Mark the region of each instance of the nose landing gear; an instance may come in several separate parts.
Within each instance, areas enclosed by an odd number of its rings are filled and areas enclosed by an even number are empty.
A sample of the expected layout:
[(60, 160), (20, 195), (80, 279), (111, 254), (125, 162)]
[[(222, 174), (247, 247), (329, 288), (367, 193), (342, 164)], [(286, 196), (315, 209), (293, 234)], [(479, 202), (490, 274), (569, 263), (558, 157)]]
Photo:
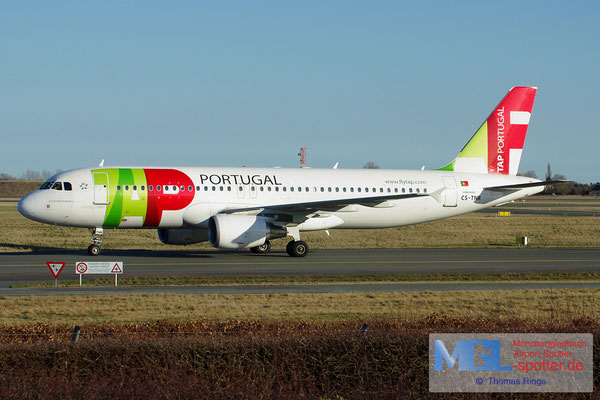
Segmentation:
[(101, 251), (100, 245), (102, 240), (101, 239), (103, 232), (103, 228), (90, 228), (90, 232), (92, 235), (92, 243), (88, 248), (88, 254), (91, 256), (96, 256), (100, 255)]

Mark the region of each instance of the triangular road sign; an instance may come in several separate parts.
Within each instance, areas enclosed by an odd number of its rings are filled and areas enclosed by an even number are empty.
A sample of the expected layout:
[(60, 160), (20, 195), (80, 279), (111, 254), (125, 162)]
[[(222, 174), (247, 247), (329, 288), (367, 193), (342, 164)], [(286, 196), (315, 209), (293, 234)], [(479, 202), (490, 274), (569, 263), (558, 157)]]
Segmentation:
[(115, 263), (115, 264), (112, 270), (111, 269), (111, 273), (121, 273), (123, 272), (119, 264), (120, 263)]
[(57, 279), (60, 274), (66, 263), (67, 262), (54, 262), (48, 261), (50, 262), (46, 262), (46, 263), (52, 274), (55, 280), (56, 279)]

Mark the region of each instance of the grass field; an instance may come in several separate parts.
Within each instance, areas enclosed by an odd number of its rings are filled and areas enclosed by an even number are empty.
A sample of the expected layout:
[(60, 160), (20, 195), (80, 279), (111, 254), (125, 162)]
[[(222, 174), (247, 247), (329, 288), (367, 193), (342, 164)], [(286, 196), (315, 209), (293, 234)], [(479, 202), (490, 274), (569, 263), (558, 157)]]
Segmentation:
[(415, 321), (443, 311), (443, 315), (454, 318), (492, 318), (500, 320), (515, 318), (539, 324), (587, 317), (597, 320), (600, 315), (600, 289), (579, 289), (575, 290), (466, 291), (448, 292), (381, 292), (266, 294), (141, 294), (90, 296), (31, 296), (5, 297), (0, 300), (0, 315), (1, 325), (16, 325), (42, 323), (73, 324), (96, 322), (119, 324), (160, 320), (177, 321), (191, 321), (198, 320), (221, 321), (246, 319), (251, 320), (286, 320), (329, 321), (369, 319)]

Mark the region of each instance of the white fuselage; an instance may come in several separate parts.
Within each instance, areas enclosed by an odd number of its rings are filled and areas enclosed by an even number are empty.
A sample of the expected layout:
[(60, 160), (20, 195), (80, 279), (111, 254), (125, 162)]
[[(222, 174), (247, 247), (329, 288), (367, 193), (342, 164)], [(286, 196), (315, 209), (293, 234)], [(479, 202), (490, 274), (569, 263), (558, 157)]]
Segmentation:
[[(63, 183), (63, 189), (39, 189), (22, 199), (19, 205), (20, 212), (28, 218), (45, 223), (75, 227), (164, 228), (207, 228), (208, 218), (219, 213), (232, 211), (244, 214), (259, 214), (272, 206), (299, 205), (296, 212), (292, 207), (283, 212), (274, 211), (269, 214), (273, 220), (296, 224), (301, 231), (338, 228), (382, 228), (421, 223), (454, 216), (501, 204), (540, 192), (544, 187), (533, 187), (510, 191), (486, 191), (484, 187), (540, 182), (536, 179), (509, 175), (429, 171), (363, 169), (355, 170), (334, 169), (232, 168), (187, 168), (99, 167), (73, 170), (57, 174), (50, 181)], [(149, 214), (151, 199), (169, 204), (153, 224)], [(319, 205), (313, 209), (306, 206), (313, 202), (357, 199), (344, 207)], [(190, 179), (185, 183), (176, 177), (170, 178), (166, 171), (175, 171)], [(117, 183), (110, 175), (117, 170), (133, 172), (124, 177), (122, 171)], [(148, 174), (149, 170), (157, 171), (151, 186)], [(389, 200), (368, 201), (369, 198), (390, 196)], [(119, 210), (111, 210), (117, 198), (122, 204)], [(415, 194), (412, 198), (390, 198), (403, 194)], [(64, 190), (64, 182), (69, 182), (72, 190)], [(103, 176), (107, 176), (108, 182), (97, 182)]]

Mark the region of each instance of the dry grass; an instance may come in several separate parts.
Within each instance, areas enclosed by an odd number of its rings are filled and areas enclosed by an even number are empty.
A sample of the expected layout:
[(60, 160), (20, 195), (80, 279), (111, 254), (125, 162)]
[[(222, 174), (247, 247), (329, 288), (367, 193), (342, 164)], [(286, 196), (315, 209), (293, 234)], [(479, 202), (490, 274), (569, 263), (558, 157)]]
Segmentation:
[[(531, 237), (531, 247), (596, 247), (600, 245), (600, 224), (597, 217), (569, 217), (522, 215), (514, 215), (510, 217), (497, 217), (493, 214), (473, 213), (458, 217), (416, 225), (397, 228), (372, 230), (333, 230), (330, 237), (323, 232), (307, 232), (303, 237), (313, 249), (368, 248), (398, 248), (503, 247), (515, 246), (515, 237), (524, 235)], [(21, 216), (16, 209), (16, 202), (0, 202), (0, 252), (34, 251), (41, 249), (85, 249), (89, 244), (90, 233), (85, 229), (51, 226), (31, 221)], [(182, 248), (164, 245), (157, 238), (156, 230), (105, 230), (103, 248), (120, 249), (174, 250)], [(208, 243), (202, 243), (194, 245), (186, 246), (186, 250), (207, 250), (212, 248)], [(274, 249), (284, 249), (288, 239), (273, 240)]]
[(0, 319), (3, 325), (14, 325), (44, 322), (74, 324), (90, 322), (107, 322), (120, 323), (165, 320), (173, 321), (208, 320), (220, 321), (241, 319), (258, 320), (322, 320), (327, 321), (361, 319), (391, 319), (416, 320), (440, 312), (449, 317), (464, 318), (496, 318), (501, 320), (515, 318), (533, 322), (546, 321), (563, 318), (587, 317), (597, 320), (600, 315), (600, 290), (596, 289), (565, 290), (477, 291), (439, 292), (396, 292), (281, 294), (151, 294), (88, 296), (33, 296), (5, 297), (0, 300)]

